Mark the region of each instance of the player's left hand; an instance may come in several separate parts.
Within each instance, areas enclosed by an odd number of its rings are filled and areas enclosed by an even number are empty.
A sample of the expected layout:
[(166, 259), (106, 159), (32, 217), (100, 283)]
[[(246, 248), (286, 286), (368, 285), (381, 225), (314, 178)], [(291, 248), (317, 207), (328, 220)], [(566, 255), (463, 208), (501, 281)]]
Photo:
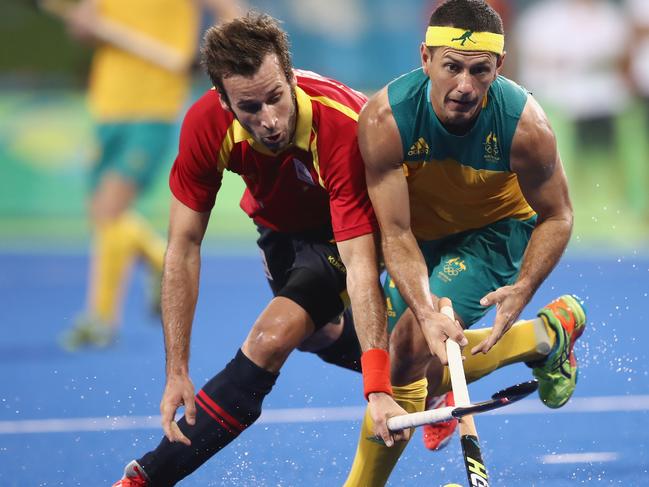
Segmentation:
[(410, 429), (393, 432), (388, 429), (387, 424), (388, 418), (400, 415), (409, 414), (402, 407), (398, 405), (390, 395), (385, 393), (371, 393), (369, 396), (368, 408), (374, 425), (374, 433), (376, 437), (382, 439), (386, 446), (391, 447), (395, 441), (407, 441), (410, 436)]
[(518, 318), (523, 309), (528, 302), (531, 296), (528, 291), (514, 285), (502, 287), (486, 295), (480, 300), (480, 304), (485, 307), (496, 305), (496, 317), (490, 335), (480, 343), (471, 349), (471, 353), (474, 355), (481, 352), (486, 354), (511, 327)]

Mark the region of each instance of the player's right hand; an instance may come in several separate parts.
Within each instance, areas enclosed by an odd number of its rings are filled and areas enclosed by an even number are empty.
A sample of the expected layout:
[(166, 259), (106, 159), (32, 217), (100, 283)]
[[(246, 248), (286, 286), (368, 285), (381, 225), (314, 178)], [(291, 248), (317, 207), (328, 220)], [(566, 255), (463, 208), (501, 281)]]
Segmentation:
[(410, 429), (392, 432), (387, 428), (387, 421), (390, 417), (408, 414), (402, 407), (398, 405), (390, 395), (385, 393), (378, 392), (376, 393), (370, 393), (368, 399), (368, 404), (370, 415), (374, 425), (374, 434), (377, 438), (381, 438), (387, 447), (392, 447), (395, 441), (407, 441), (410, 437)]
[(180, 442), (188, 446), (191, 445), (191, 441), (182, 433), (175, 420), (176, 411), (179, 407), (184, 405), (185, 409), (185, 418), (188, 425), (195, 425), (196, 412), (194, 387), (188, 375), (184, 374), (182, 375), (172, 375), (168, 376), (160, 406), (164, 433), (170, 442)]
[(64, 18), (68, 32), (72, 37), (82, 42), (91, 43), (95, 41), (94, 30), (98, 15), (97, 7), (93, 1), (80, 1), (66, 13)]
[[(446, 316), (440, 312), (434, 312), (430, 319), (421, 323), (421, 328), (430, 350), (432, 354), (438, 357), (442, 365), (447, 365), (448, 361), (446, 351), (446, 340), (449, 338), (455, 341), (462, 347), (467, 345), (468, 341), (464, 334), (464, 331), (457, 320), (453, 320)], [(440, 298), (438, 304), (438, 310), (446, 306), (451, 306), (451, 301), (447, 298)]]

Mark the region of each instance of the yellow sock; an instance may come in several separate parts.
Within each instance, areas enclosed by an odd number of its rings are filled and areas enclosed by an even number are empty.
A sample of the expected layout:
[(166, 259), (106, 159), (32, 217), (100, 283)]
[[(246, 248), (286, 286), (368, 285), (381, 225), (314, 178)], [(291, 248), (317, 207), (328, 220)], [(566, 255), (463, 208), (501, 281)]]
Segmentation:
[(92, 260), (90, 276), (89, 311), (92, 315), (104, 322), (111, 324), (115, 322), (119, 303), (121, 299), (122, 285), (127, 271), (131, 265), (137, 251), (130, 237), (124, 224), (124, 218), (121, 217), (113, 221), (105, 223), (97, 227), (95, 231), (92, 253)]
[(122, 215), (115, 220), (104, 224), (98, 227), (95, 233), (90, 281), (90, 313), (102, 321), (111, 324), (115, 323), (121, 303), (121, 297), (127, 271), (131, 266), (135, 257), (142, 255), (155, 272), (162, 272), (165, 247), (164, 240), (158, 236), (144, 219), (133, 212), (129, 212)]
[[(359, 441), (352, 467), (344, 486), (349, 487), (373, 487), (385, 485), (391, 472), (401, 454), (407, 445), (407, 442), (399, 442), (389, 448), (366, 438), (373, 436), (373, 425), (368, 408), (363, 420)], [(427, 382), (425, 378), (404, 386), (397, 387), (393, 386), (394, 400), (409, 413), (424, 411), (427, 389)]]
[[(470, 352), (471, 348), (477, 345), (490, 334), (492, 328), (487, 328), (465, 331), (469, 343), (465, 348), (463, 354), (466, 358), (464, 366), (467, 384), (487, 375), (497, 369), (512, 363), (525, 362), (540, 360), (549, 353), (556, 339), (556, 333), (540, 318), (528, 321), (521, 321), (514, 324), (487, 354), (479, 353), (473, 356)], [(439, 386), (435, 388), (433, 395), (441, 395), (451, 390), (451, 382), (448, 367), (444, 367), (444, 374)]]
[(133, 240), (137, 250), (144, 258), (154, 271), (161, 273), (162, 272), (166, 243), (164, 239), (159, 236), (148, 222), (139, 215), (133, 212), (129, 212), (122, 217), (125, 230)]

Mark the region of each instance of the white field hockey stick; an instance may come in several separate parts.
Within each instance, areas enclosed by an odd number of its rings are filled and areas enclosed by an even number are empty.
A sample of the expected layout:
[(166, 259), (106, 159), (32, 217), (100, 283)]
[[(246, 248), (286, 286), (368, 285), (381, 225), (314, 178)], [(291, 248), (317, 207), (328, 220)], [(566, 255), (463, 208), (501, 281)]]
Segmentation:
[[(459, 420), (459, 430), (462, 449), (469, 486), (474, 487), (489, 487), (488, 473), (483, 461), (476, 427), (472, 416), (468, 415)], [(455, 403), (457, 406), (464, 407), (470, 405), (469, 395), (463, 365), (460, 347), (454, 340), (446, 339), (446, 347), (448, 364)], [(451, 306), (444, 306), (440, 311), (455, 322), (454, 312)]]
[[(459, 430), (466, 471), (470, 487), (489, 487), (488, 474), (483, 462), (475, 424), (470, 414), (459, 419)], [(448, 364), (456, 407), (463, 408), (471, 407), (460, 348), (456, 341), (449, 338), (446, 342)], [(451, 306), (443, 306), (440, 311), (455, 322), (454, 312)], [(453, 416), (452, 412), (453, 408), (444, 408), (441, 414)], [(388, 420), (387, 426), (391, 429), (390, 420), (397, 420), (395, 417)]]

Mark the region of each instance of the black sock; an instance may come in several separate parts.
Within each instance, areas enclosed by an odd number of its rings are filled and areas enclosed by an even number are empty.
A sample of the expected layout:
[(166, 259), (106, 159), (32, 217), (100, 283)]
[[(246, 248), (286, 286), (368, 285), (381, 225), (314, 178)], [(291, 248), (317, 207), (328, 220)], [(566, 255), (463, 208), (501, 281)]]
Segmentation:
[(234, 359), (228, 363), (224, 370), (211, 379), (196, 396), (196, 422), (194, 426), (188, 426), (184, 416), (178, 422), (180, 429), (191, 441), (191, 447), (180, 443), (171, 443), (165, 436), (156, 449), (144, 455), (138, 462), (149, 478), (151, 487), (172, 486), (195, 470), (234, 439), (260, 416), (263, 398), (271, 391), (278, 375), (267, 371), (257, 366), (239, 350)]
[(314, 352), (326, 362), (334, 364), (357, 372), (361, 371), (360, 361), (361, 353), (361, 349), (354, 327), (351, 309), (347, 308), (343, 314), (343, 329), (341, 335), (334, 343), (323, 349)]

